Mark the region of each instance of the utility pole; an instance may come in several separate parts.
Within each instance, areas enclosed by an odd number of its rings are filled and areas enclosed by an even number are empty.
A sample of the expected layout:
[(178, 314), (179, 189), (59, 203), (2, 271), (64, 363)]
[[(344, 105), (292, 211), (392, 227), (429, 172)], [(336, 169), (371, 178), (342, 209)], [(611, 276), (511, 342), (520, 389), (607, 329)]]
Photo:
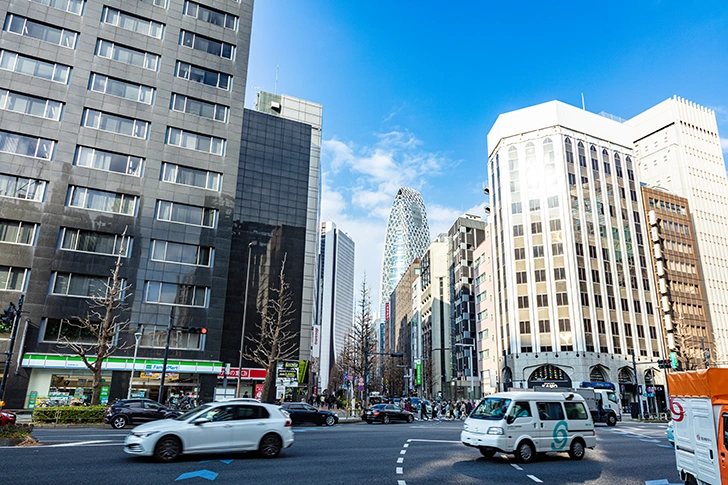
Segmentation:
[(636, 364), (635, 352), (633, 348), (632, 353), (632, 358), (633, 370), (635, 378), (635, 391), (637, 398), (637, 403), (639, 410), (639, 414), (641, 421), (644, 417), (641, 402), (641, 397), (639, 391), (638, 377)]
[(17, 309), (12, 302), (9, 307), (5, 312), (8, 317), (12, 319), (12, 323), (11, 336), (9, 344), (9, 348), (7, 352), (5, 352), (6, 356), (2, 379), (0, 382), (0, 401), (4, 401), (4, 394), (8, 379), (8, 375), (12, 359), (13, 351), (18, 332), (24, 299), (24, 294), (19, 297)]

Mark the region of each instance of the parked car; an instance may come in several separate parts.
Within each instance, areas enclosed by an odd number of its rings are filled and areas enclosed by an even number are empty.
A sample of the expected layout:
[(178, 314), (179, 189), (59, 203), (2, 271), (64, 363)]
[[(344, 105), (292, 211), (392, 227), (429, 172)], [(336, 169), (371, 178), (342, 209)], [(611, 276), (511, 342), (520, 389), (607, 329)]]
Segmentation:
[(666, 437), (670, 444), (674, 446), (674, 421), (670, 420), (667, 427), (666, 432)]
[(332, 426), (338, 423), (339, 418), (335, 413), (326, 410), (320, 409), (305, 403), (283, 403), (281, 406), (282, 409), (289, 413), (291, 419), (293, 424), (312, 423), (319, 426), (323, 425)]
[(388, 424), (394, 421), (404, 421), (409, 423), (413, 422), (415, 418), (414, 414), (399, 407), (393, 404), (378, 404), (364, 411), (362, 417), (369, 425), (376, 421)]
[(2, 425), (11, 424), (15, 424), (16, 422), (16, 414), (13, 413), (9, 411), (7, 411), (0, 409), (0, 426)]
[(182, 415), (181, 411), (168, 408), (150, 399), (124, 399), (116, 402), (107, 408), (104, 422), (109, 424), (116, 429), (122, 429), (131, 424), (141, 424), (156, 420), (172, 418)]
[(271, 458), (277, 456), (282, 448), (288, 448), (293, 444), (294, 436), (291, 427), (292, 421), (279, 406), (240, 399), (205, 404), (173, 419), (163, 420), (144, 424), (134, 429), (126, 438), (124, 451), (129, 454), (140, 456), (154, 456), (157, 460), (165, 462), (173, 461), (182, 454), (253, 451), (257, 451), (264, 457)]

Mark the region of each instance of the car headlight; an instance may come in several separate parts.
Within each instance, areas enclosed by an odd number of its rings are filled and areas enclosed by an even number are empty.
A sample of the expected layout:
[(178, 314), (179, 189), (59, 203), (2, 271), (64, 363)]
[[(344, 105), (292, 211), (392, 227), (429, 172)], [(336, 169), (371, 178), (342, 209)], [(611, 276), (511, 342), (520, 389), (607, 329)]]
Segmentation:
[(141, 431), (143, 432), (132, 432), (131, 434), (136, 437), (144, 439), (157, 433), (159, 432), (157, 431), (151, 431), (145, 432)]
[(489, 435), (502, 435), (505, 433), (504, 432), (503, 428), (499, 427), (489, 427), (487, 433)]

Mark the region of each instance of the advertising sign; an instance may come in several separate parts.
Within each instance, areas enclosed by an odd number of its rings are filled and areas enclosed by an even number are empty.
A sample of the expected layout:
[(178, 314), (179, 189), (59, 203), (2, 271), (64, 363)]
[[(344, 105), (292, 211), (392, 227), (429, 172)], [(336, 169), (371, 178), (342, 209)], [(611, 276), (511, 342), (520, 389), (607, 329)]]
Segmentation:
[[(145, 369), (145, 370), (150, 371), (156, 371), (161, 372), (163, 367), (163, 364), (146, 364)], [(169, 372), (178, 372), (179, 370), (179, 365), (167, 365), (166, 367), (166, 371)]]
[(415, 365), (415, 385), (419, 386), (422, 385), (422, 364), (420, 359), (417, 359)]
[(276, 373), (276, 387), (298, 387), (299, 363), (298, 361), (286, 361), (282, 362), (278, 362)]
[(390, 304), (388, 301), (385, 305), (385, 321), (389, 321), (390, 317)]
[(263, 384), (262, 383), (258, 383), (256, 384), (255, 385), (255, 390), (254, 395), (255, 399), (261, 400), (263, 388)]
[(28, 409), (34, 409), (36, 405), (36, 402), (38, 394), (37, 391), (32, 391), (29, 396), (28, 405)]
[(100, 396), (100, 403), (104, 405), (108, 404), (109, 390), (109, 386), (103, 386), (101, 387)]
[[(243, 368), (241, 374), (241, 379), (248, 380), (264, 380), (266, 375), (266, 369), (247, 368)], [(239, 369), (230, 367), (228, 370), (227, 375), (228, 378), (233, 380), (238, 378)], [(218, 374), (218, 378), (224, 378), (224, 370)]]

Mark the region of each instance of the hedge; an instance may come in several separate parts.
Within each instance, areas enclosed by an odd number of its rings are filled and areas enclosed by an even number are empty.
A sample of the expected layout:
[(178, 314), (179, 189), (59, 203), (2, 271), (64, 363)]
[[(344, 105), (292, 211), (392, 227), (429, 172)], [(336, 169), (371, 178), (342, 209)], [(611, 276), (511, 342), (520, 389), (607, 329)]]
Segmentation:
[(99, 423), (103, 422), (107, 406), (61, 406), (59, 407), (36, 408), (33, 412), (32, 417), (33, 422), (38, 423), (72, 424), (83, 423)]
[(31, 435), (33, 430), (33, 426), (29, 424), (7, 424), (0, 427), (0, 439), (15, 439), (24, 438)]

